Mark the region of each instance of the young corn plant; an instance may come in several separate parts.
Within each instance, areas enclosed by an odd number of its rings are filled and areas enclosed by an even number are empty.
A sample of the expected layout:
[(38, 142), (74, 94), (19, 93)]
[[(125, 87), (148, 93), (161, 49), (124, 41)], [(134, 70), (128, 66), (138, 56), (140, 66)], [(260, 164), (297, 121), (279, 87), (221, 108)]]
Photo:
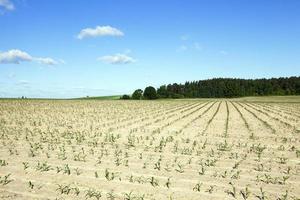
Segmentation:
[(154, 169), (159, 170), (159, 172), (161, 168), (161, 164), (159, 159), (154, 165)]
[(80, 189), (77, 187), (73, 187), (72, 190), (73, 190), (75, 195), (78, 196), (80, 193)]
[(215, 186), (213, 185), (212, 185), (205, 191), (207, 192), (211, 194), (212, 194), (213, 191)]
[(68, 165), (69, 164), (65, 164), (63, 169), (63, 173), (69, 175), (71, 174), (71, 171)]
[(299, 158), (300, 158), (300, 150), (296, 150), (296, 157)]
[(239, 171), (235, 171), (237, 172), (235, 173), (231, 176), (231, 179), (239, 179), (240, 178), (240, 174), (241, 170), (237, 170)]
[(76, 175), (78, 176), (83, 173), (82, 172), (79, 168), (76, 168), (75, 171)]
[(135, 197), (132, 191), (129, 192), (125, 193), (124, 194), (124, 200), (131, 200), (135, 199)]
[(193, 187), (193, 191), (200, 192), (201, 190), (201, 185), (202, 187), (203, 183), (198, 183)]
[(27, 162), (22, 162), (23, 166), (23, 168), (25, 171), (28, 167), (29, 169), (29, 163)]
[(107, 199), (110, 200), (115, 200), (117, 198), (116, 195), (115, 195), (113, 190), (112, 190), (106, 194)]
[(265, 192), (265, 190), (264, 192), (261, 186), (260, 188), (260, 194), (256, 195), (256, 199), (257, 198), (260, 200), (266, 200), (267, 198)]
[(247, 185), (243, 191), (243, 188), (240, 192), (241, 195), (244, 200), (247, 200), (250, 196), (251, 193), (249, 189), (248, 190), (248, 186)]
[(288, 200), (288, 190), (286, 190), (285, 194), (284, 194), (279, 197), (278, 196), (278, 200)]
[(99, 178), (98, 172), (96, 170), (95, 172), (94, 175), (95, 173), (95, 178)]
[(183, 173), (184, 171), (184, 166), (182, 164), (178, 163), (177, 166), (177, 168), (175, 170), (180, 173)]
[(278, 183), (282, 185), (285, 185), (287, 180), (291, 177), (289, 176), (283, 176), (281, 181), (280, 179), (278, 182)]
[(29, 181), (28, 183), (28, 187), (31, 189), (35, 188), (34, 187), (34, 185), (32, 181)]
[(289, 158), (285, 157), (282, 156), (277, 159), (279, 159), (278, 163), (281, 164), (286, 164), (288, 159)]
[(226, 190), (225, 192), (229, 195), (236, 199), (237, 197), (236, 187), (234, 186), (232, 182), (228, 183), (232, 186), (232, 190)]
[(164, 167), (165, 171), (170, 172), (171, 172), (171, 168), (169, 164), (167, 162), (165, 169)]
[(69, 195), (71, 191), (71, 189), (72, 189), (70, 185), (68, 185), (58, 184), (58, 188), (56, 190), (60, 192), (60, 194), (64, 194)]
[(164, 185), (168, 188), (170, 188), (171, 183), (171, 179), (170, 181), (171, 177), (170, 176), (167, 180), (166, 184)]
[(205, 169), (203, 164), (201, 162), (201, 169), (198, 171), (199, 175), (204, 175), (205, 173)]
[(11, 174), (10, 173), (4, 176), (0, 176), (0, 184), (2, 185), (6, 185), (13, 181), (13, 179), (9, 179), (9, 178)]
[(94, 189), (89, 189), (87, 190), (85, 195), (86, 199), (92, 198), (96, 198), (98, 200), (102, 197), (102, 192)]
[(0, 158), (0, 166), (7, 166), (8, 164), (5, 160), (1, 160)]
[(227, 143), (227, 140), (225, 140), (224, 143), (219, 143), (218, 146), (218, 150), (221, 151), (230, 151), (232, 147), (228, 145), (230, 144)]
[(52, 169), (51, 166), (46, 163), (48, 162), (41, 163), (39, 161), (36, 167), (36, 170), (39, 171), (43, 172), (48, 171)]
[(254, 145), (253, 143), (253, 145), (250, 149), (250, 151), (255, 151), (253, 152), (257, 154), (257, 161), (260, 161), (261, 159), (261, 157), (263, 152), (266, 148), (266, 146), (261, 146), (260, 142), (258, 145)]
[(110, 173), (107, 168), (106, 170), (105, 168), (105, 176), (106, 180), (110, 181), (111, 180), (112, 180)]
[(156, 179), (152, 176), (152, 177), (148, 179), (149, 183), (154, 187), (158, 186), (159, 184), (158, 185), (158, 180)]

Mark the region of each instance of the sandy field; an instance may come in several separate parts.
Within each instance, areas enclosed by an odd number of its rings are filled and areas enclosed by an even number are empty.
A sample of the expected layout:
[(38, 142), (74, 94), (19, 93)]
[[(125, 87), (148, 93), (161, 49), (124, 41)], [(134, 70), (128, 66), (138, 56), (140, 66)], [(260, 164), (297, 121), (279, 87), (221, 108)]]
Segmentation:
[(227, 199), (293, 199), (300, 199), (300, 102), (292, 101), (270, 101), (265, 99), (258, 101), (249, 98), (248, 100), (228, 99), (135, 101), (115, 100), (0, 100), (0, 199), (108, 199), (141, 200), (145, 199), (172, 200)]

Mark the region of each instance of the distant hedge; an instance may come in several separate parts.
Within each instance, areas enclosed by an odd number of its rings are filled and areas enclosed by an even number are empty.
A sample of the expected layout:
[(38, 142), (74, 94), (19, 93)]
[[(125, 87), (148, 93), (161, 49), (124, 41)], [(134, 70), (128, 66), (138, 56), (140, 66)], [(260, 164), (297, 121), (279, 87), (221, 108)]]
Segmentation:
[(277, 95), (300, 95), (300, 77), (290, 77), (288, 78), (282, 78), (260, 79), (244, 79), (222, 78), (217, 78), (206, 80), (187, 82), (184, 84), (178, 84), (176, 83), (162, 86), (156, 91), (160, 97), (166, 98), (170, 97), (171, 98), (177, 95), (182, 96), (186, 98), (195, 98), (202, 97), (206, 98), (215, 97), (233, 97), (254, 96)]
[[(300, 77), (289, 77), (287, 78), (256, 79), (246, 79), (224, 78), (216, 78), (205, 80), (193, 81), (182, 84), (172, 83), (174, 84), (163, 85), (158, 88), (155, 95), (155, 88), (150, 86), (146, 88), (143, 95), (144, 99), (167, 98), (215, 98), (232, 97), (255, 96), (282, 95), (300, 95)], [(151, 87), (151, 98), (149, 98), (149, 93), (145, 91), (150, 89)]]

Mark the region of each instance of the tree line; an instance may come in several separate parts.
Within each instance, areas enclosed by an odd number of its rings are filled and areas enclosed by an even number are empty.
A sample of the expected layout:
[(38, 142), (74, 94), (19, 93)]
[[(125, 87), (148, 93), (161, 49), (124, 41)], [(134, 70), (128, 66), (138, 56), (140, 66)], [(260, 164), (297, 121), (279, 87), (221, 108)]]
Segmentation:
[(173, 83), (174, 84), (163, 85), (156, 89), (151, 86), (146, 87), (144, 90), (140, 89), (135, 90), (132, 95), (124, 95), (120, 98), (125, 99), (146, 99), (169, 98), (230, 98), (234, 97), (255, 96), (282, 95), (300, 95), (300, 77), (291, 77), (286, 78), (282, 77), (278, 78), (262, 79), (247, 79), (225, 78), (215, 78), (206, 80), (192, 81), (188, 81), (183, 84)]

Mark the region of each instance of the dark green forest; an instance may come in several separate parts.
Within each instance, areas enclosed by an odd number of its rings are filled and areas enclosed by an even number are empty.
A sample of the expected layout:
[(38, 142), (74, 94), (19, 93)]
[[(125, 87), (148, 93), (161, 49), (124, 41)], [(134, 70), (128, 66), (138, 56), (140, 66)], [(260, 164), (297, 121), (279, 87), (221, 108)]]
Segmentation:
[(206, 80), (192, 81), (188, 81), (183, 84), (173, 83), (174, 84), (163, 85), (156, 89), (150, 86), (144, 89), (146, 90), (137, 89), (130, 98), (137, 99), (146, 99), (169, 98), (230, 98), (234, 97), (255, 96), (282, 95), (300, 95), (300, 77), (291, 77), (285, 78), (281, 78), (259, 79), (248, 79), (226, 78), (215, 78)]

